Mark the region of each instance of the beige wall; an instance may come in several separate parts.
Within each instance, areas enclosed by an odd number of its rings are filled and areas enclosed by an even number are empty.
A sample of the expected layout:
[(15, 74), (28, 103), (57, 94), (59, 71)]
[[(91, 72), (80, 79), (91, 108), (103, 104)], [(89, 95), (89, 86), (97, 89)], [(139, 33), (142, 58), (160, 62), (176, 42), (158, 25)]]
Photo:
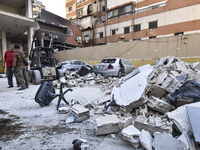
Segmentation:
[(200, 44), (199, 40), (200, 38), (200, 34), (193, 34), (189, 35), (182, 35), (170, 37), (160, 38), (140, 41), (136, 41), (120, 43), (107, 44), (107, 45), (91, 47), (81, 48), (77, 48), (72, 50), (60, 51), (55, 53), (56, 57), (59, 62), (63, 61), (76, 59), (81, 60), (87, 62), (96, 62), (101, 60), (106, 57), (122, 57), (128, 60), (143, 59), (152, 59), (156, 60), (156, 58), (161, 58), (166, 56), (185, 57), (200, 57)]

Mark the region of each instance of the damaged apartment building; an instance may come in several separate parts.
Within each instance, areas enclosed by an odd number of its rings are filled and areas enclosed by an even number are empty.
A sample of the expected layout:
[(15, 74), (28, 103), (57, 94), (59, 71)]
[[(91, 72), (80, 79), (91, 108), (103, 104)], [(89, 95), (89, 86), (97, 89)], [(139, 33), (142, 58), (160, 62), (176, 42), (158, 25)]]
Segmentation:
[(153, 1), (145, 0), (82, 0), (66, 0), (66, 18), (79, 25), (82, 32), (82, 36), (77, 39), (85, 46), (100, 45), (109, 43), (120, 42), (125, 42), (129, 41), (156, 38), (169, 36), (184, 35), (189, 34), (198, 33), (200, 27), (196, 25), (199, 24), (200, 18), (199, 13), (200, 9), (200, 2), (197, 0), (187, 1), (189, 0), (155, 0)]

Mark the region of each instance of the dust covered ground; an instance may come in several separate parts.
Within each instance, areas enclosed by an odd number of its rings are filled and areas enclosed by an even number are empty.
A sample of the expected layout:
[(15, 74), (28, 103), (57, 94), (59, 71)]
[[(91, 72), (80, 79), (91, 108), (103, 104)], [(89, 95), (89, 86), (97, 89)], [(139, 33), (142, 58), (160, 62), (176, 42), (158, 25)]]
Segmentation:
[[(75, 123), (67, 124), (66, 121), (67, 117), (66, 114), (59, 114), (56, 108), (58, 98), (55, 98), (49, 106), (45, 107), (40, 107), (38, 103), (35, 102), (34, 98), (39, 86), (30, 84), (29, 88), (23, 91), (18, 91), (16, 86), (12, 88), (7, 88), (7, 78), (0, 78), (0, 145), (0, 149), (5, 150), (9, 150), (16, 149), (14, 150), (29, 149), (47, 149), (60, 150), (58, 149), (67, 150), (72, 150), (73, 148), (72, 143), (74, 139), (86, 139), (89, 146), (88, 150), (109, 150), (113, 149), (118, 150), (128, 150), (135, 149), (128, 143), (122, 139), (121, 132), (114, 135), (100, 136), (96, 136), (95, 129), (95, 121), (99, 116), (95, 114), (91, 110), (90, 114), (90, 118), (80, 123)], [(93, 100), (97, 100), (105, 96), (105, 92), (102, 92), (99, 88), (90, 86), (80, 88), (80, 87), (73, 88), (73, 92), (67, 93), (64, 97), (68, 100), (75, 99), (78, 97), (83, 97), (87, 99)], [(62, 105), (66, 105), (62, 101)], [(58, 90), (55, 92), (58, 93)]]

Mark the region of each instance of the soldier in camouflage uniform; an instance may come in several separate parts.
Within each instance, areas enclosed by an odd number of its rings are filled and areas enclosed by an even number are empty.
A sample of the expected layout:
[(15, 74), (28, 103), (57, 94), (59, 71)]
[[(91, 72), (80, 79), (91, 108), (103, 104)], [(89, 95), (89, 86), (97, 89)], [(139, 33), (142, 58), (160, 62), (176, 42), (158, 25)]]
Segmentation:
[[(13, 58), (13, 65), (12, 70), (14, 70), (15, 68), (16, 73), (16, 77), (19, 82), (20, 82), (20, 86), (22, 86), (17, 90), (23, 90), (27, 88), (28, 88), (29, 84), (28, 79), (28, 74), (27, 69), (24, 63), (22, 58), (23, 57), (25, 60), (25, 56), (24, 52), (20, 51), (20, 47), (17, 43), (15, 46), (14, 44), (14, 48), (16, 52), (14, 53)], [(22, 56), (21, 58), (21, 54)]]

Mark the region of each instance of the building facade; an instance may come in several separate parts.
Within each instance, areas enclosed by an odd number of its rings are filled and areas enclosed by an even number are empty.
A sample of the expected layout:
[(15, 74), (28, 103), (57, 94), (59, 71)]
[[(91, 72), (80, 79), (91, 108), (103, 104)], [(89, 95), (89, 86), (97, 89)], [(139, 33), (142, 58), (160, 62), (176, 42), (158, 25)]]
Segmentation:
[(190, 0), (192, 1), (184, 0), (122, 0), (66, 0), (66, 9), (71, 11), (67, 13), (66, 18), (71, 19), (79, 25), (82, 32), (82, 42), (83, 46), (100, 45), (110, 43), (131, 41), (145, 39), (157, 38), (171, 36), (182, 35), (196, 33), (200, 31), (200, 14), (200, 1), (196, 0)]

